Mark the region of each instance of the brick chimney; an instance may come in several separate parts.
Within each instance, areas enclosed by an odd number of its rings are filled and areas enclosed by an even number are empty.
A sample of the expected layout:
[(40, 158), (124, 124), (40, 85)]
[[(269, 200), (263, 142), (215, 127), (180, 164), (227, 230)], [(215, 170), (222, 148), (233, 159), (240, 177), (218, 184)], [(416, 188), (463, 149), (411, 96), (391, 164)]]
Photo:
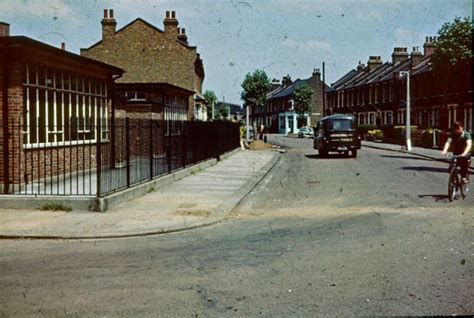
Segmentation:
[(108, 10), (104, 8), (104, 16), (101, 22), (102, 26), (102, 40), (110, 39), (111, 38), (115, 35), (116, 29), (116, 21), (114, 18), (114, 13), (113, 9)]
[(392, 64), (394, 65), (398, 63), (402, 62), (408, 59), (409, 56), (406, 47), (396, 47), (395, 49), (394, 47), (394, 51), (392, 54)]
[(383, 64), (380, 56), (370, 56), (367, 64), (369, 73), (373, 72), (375, 70)]
[(164, 31), (166, 35), (170, 38), (172, 38), (177, 39), (179, 34), (178, 25), (178, 20), (176, 19), (176, 15), (175, 11), (166, 11), (166, 17), (163, 22), (164, 26)]
[(0, 22), (0, 37), (3, 36), (10, 36), (10, 25), (8, 23), (4, 22)]
[(312, 78), (317, 81), (321, 81), (321, 74), (320, 69), (316, 68), (314, 70), (313, 68)]
[(424, 50), (424, 52), (423, 54), (425, 57), (433, 54), (435, 47), (435, 42), (437, 41), (437, 37), (435, 36), (431, 37), (427, 37), (425, 38), (425, 42), (423, 46)]
[(280, 81), (276, 79), (273, 79), (271, 83), (271, 89), (272, 91), (280, 87), (281, 85), (280, 86)]
[(418, 47), (413, 47), (413, 49), (410, 55), (411, 61), (411, 68), (413, 68), (418, 65), (423, 57), (422, 53), (420, 52)]
[(357, 66), (357, 73), (363, 72), (365, 70), (365, 66), (360, 60)]
[(286, 77), (285, 75), (282, 79), (282, 86), (285, 87), (286, 87), (292, 84), (292, 82), (291, 78), (289, 74), (288, 73)]
[(187, 44), (188, 43), (187, 39), (188, 40), (187, 36), (185, 32), (185, 28), (178, 28), (178, 40)]

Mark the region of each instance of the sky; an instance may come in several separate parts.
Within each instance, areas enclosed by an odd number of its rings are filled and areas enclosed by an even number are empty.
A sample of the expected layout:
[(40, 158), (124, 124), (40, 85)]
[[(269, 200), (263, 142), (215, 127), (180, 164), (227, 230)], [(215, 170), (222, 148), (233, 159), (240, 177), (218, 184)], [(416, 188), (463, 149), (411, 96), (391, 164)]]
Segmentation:
[(240, 104), (241, 84), (246, 74), (262, 68), (270, 79), (280, 79), (288, 73), (293, 80), (300, 78), (309, 78), (315, 68), (322, 69), (322, 62), (325, 61), (325, 78), (327, 85), (332, 83), (356, 66), (359, 61), (366, 63), (370, 55), (381, 56), (383, 61), (390, 61), (394, 47), (408, 47), (410, 52), (415, 45), (422, 51), (425, 37), (436, 35), (443, 23), (453, 21), (456, 16), (472, 18), (472, 0), (244, 0), (15, 0), (0, 0), (0, 21), (10, 23), (10, 35), (23, 35), (59, 47), (61, 42), (66, 42), (67, 50), (79, 54), (79, 49), (91, 46), (101, 39), (101, 21), (104, 9), (114, 9), (118, 29), (139, 17), (162, 29), (165, 11), (175, 10), (180, 27), (186, 28), (189, 44), (197, 47), (203, 61), (206, 75), (203, 90), (213, 90), (220, 100)]

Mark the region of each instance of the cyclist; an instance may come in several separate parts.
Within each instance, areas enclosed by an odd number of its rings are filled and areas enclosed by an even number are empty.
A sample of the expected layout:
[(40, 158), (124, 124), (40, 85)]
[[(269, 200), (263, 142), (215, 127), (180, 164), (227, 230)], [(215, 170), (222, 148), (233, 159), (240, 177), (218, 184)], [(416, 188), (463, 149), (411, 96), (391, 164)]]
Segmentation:
[(462, 183), (466, 183), (468, 182), (467, 178), (469, 166), (470, 158), (470, 152), (472, 145), (472, 141), (471, 136), (468, 132), (464, 131), (463, 126), (461, 122), (455, 122), (453, 125), (453, 131), (445, 144), (442, 155), (447, 155), (448, 150), (451, 144), (452, 146), (452, 151), (454, 155), (458, 155), (462, 156), (458, 161), (459, 165), (461, 168)]

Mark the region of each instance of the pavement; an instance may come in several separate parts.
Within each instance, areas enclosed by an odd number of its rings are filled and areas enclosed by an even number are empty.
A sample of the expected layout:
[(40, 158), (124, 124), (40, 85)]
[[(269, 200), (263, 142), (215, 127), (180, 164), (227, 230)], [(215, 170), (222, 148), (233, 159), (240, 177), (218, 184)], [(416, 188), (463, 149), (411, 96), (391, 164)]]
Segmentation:
[[(378, 149), (386, 150), (403, 153), (408, 153), (429, 159), (439, 161), (447, 161), (441, 154), (441, 150), (437, 149), (431, 149), (419, 147), (412, 147), (412, 151), (407, 151), (406, 148), (399, 145), (383, 143), (380, 142), (362, 141), (362, 147), (368, 147)], [(474, 169), (474, 160), (471, 160), (471, 173)]]
[(153, 235), (181, 231), (215, 224), (224, 220), (228, 217), (235, 206), (257, 185), (277, 162), (280, 157), (279, 153), (271, 150), (261, 151), (240, 150), (235, 152), (229, 157), (206, 169), (195, 172), (191, 175), (162, 188), (157, 189), (143, 196), (121, 204), (104, 213), (84, 211), (49, 211), (0, 209), (0, 239), (87, 239), (116, 238)]

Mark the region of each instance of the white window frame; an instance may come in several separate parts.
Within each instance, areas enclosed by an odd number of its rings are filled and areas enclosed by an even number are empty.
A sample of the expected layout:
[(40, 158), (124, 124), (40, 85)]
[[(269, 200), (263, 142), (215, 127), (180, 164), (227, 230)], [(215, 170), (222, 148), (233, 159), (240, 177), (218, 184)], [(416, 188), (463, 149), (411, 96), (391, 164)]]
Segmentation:
[[(65, 87), (65, 71), (52, 67), (40, 65), (35, 63), (27, 62), (25, 69), (26, 74), (23, 86), (25, 94), (24, 99), (24, 105), (25, 119), (23, 133), (23, 147), (26, 149), (65, 146), (97, 143), (98, 134), (96, 125), (97, 121), (97, 104), (99, 104), (102, 116), (101, 130), (102, 136), (101, 141), (108, 142), (108, 110), (107, 84), (105, 79), (94, 78), (96, 85), (100, 85), (100, 93), (92, 94), (91, 78), (87, 77), (89, 85), (87, 93), (85, 87), (85, 75), (77, 73), (74, 74), (77, 83), (82, 82), (82, 93), (77, 87), (71, 88), (71, 72), (67, 72), (70, 87)], [(72, 103), (73, 93), (76, 97), (76, 129), (72, 131)], [(31, 114), (31, 98), (34, 93), (35, 99), (35, 119)], [(31, 123), (34, 119), (36, 126), (34, 140), (31, 131)], [(49, 109), (52, 103), (53, 122), (49, 123)], [(40, 90), (44, 91), (44, 104), (40, 106)], [(91, 126), (96, 127), (92, 138), (86, 138), (85, 134), (91, 134)], [(44, 115), (44, 126), (40, 126), (40, 113)], [(69, 137), (66, 141), (66, 118), (68, 123)], [(79, 128), (80, 115), (82, 115), (83, 125), (82, 129)], [(53, 78), (51, 83), (48, 79), (48, 73), (52, 73)], [(39, 78), (44, 75), (44, 83), (40, 84)], [(94, 117), (92, 117), (92, 100), (94, 104)], [(34, 81), (30, 75), (30, 71), (34, 71)], [(40, 132), (44, 133), (44, 142), (40, 137)], [(39, 74), (40, 67), (44, 70), (44, 74)], [(52, 94), (52, 100), (48, 100), (48, 94)], [(67, 94), (69, 98), (67, 103), (65, 99)], [(86, 99), (89, 103), (86, 111)], [(87, 113), (91, 118), (84, 118)], [(61, 116), (61, 126), (58, 122)], [(68, 118), (65, 117), (67, 108)], [(77, 137), (72, 139), (73, 133)], [(94, 124), (90, 121), (94, 118)], [(104, 92), (101, 91), (104, 85)]]

